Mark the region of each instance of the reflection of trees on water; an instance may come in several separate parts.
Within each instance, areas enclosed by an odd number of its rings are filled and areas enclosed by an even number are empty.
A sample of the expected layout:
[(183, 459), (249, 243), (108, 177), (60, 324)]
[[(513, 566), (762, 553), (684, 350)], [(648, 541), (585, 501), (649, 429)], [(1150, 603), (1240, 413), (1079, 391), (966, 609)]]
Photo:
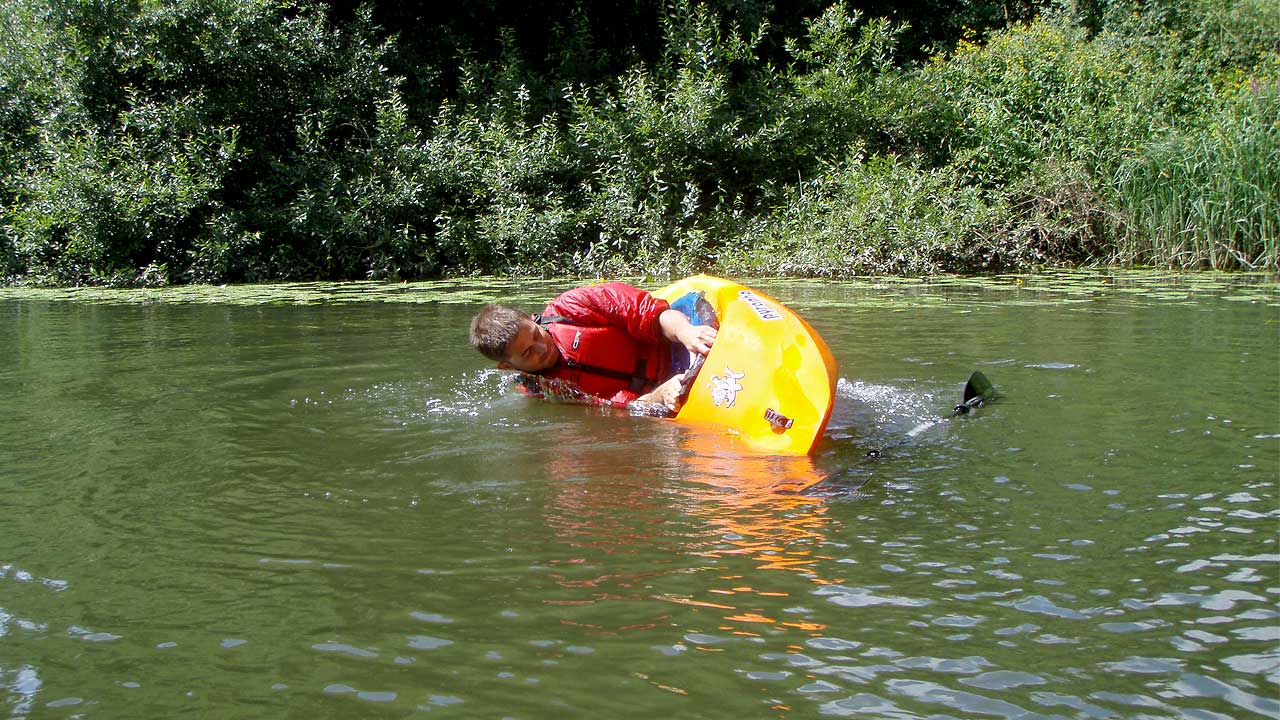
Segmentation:
[(840, 581), (820, 575), (829, 517), (824, 499), (799, 493), (822, 478), (811, 458), (750, 455), (723, 436), (706, 434), (666, 422), (640, 418), (603, 417), (600, 422), (574, 423), (559, 435), (547, 462), (549, 488), (544, 520), (562, 542), (588, 556), (549, 560), (557, 585), (572, 596), (547, 599), (551, 604), (586, 605), (604, 601), (643, 603), (645, 621), (626, 612), (617, 617), (602, 611), (599, 629), (612, 632), (671, 623), (666, 611), (653, 614), (652, 600), (715, 611), (728, 625), (722, 629), (750, 635), (766, 626), (814, 631), (823, 629), (798, 617), (776, 617), (796, 590), (796, 576), (816, 585)]

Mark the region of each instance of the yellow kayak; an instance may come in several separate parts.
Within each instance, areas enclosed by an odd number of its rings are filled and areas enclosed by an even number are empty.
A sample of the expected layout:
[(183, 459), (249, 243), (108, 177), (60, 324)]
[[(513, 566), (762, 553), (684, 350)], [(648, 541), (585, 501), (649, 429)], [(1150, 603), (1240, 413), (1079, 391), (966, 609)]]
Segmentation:
[(717, 339), (675, 420), (691, 424), (720, 428), (742, 439), (752, 449), (773, 454), (802, 455), (811, 453), (829, 421), (838, 376), (837, 363), (820, 335), (792, 310), (762, 292), (731, 281), (701, 274), (676, 282), (652, 294), (670, 303), (692, 292), (701, 292), (715, 310), (720, 324)]

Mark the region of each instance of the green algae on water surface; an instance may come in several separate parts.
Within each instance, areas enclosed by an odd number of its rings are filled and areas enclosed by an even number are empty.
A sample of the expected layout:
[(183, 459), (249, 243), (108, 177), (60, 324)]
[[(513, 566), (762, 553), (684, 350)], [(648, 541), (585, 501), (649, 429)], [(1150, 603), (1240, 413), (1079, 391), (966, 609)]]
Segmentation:
[(314, 282), (234, 285), (196, 285), (135, 289), (85, 287), (69, 288), (0, 288), (0, 298), (115, 304), (218, 304), (245, 306), (260, 305), (337, 305), (361, 303), (450, 303), (454, 304), (500, 302), (511, 304), (534, 303), (558, 292), (572, 283), (564, 280), (531, 280), (488, 277), (489, 278), (396, 283), (364, 281), (342, 282)]
[[(799, 278), (744, 278), (743, 282), (785, 296), (806, 296), (821, 289), (813, 298), (807, 297), (799, 304), (812, 307), (900, 307), (906, 305), (946, 303), (953, 293), (964, 293), (967, 301), (1038, 304), (1078, 302), (1105, 296), (1124, 296), (1155, 302), (1188, 301), (1205, 296), (1272, 305), (1280, 305), (1280, 286), (1275, 275), (1263, 273), (1184, 272), (1150, 270), (1059, 270), (1042, 272), (983, 276), (945, 275), (918, 277), (880, 276), (833, 281)], [(0, 288), (0, 298), (114, 304), (338, 305), (360, 303), (425, 303), (480, 304), (493, 302), (534, 308), (569, 287), (602, 280), (574, 278), (520, 278), (487, 276), (467, 278), (403, 283), (365, 281), (224, 285), (195, 285), (138, 289), (85, 287), (67, 288)], [(653, 289), (668, 281), (634, 277), (617, 279)], [(832, 296), (834, 287), (848, 290), (848, 300)]]

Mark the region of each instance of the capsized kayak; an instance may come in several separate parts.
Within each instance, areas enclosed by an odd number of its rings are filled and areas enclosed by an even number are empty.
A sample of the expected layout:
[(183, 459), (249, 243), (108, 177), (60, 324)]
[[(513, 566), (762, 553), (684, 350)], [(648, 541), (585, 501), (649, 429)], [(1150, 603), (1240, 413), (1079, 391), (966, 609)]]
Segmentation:
[(820, 335), (792, 310), (770, 296), (735, 282), (705, 274), (681, 280), (652, 293), (670, 303), (692, 292), (700, 292), (715, 309), (719, 323), (718, 336), (675, 419), (687, 424), (720, 429), (741, 439), (750, 449), (769, 453), (798, 455), (811, 454), (830, 417), (838, 376), (837, 363)]

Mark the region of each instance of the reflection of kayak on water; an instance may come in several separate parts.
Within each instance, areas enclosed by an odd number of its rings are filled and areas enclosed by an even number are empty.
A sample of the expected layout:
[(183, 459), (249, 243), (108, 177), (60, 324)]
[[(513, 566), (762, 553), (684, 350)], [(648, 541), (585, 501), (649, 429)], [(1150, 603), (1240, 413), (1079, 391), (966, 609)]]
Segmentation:
[[(720, 430), (739, 437), (749, 448), (767, 453), (801, 455), (811, 453), (830, 416), (838, 376), (836, 362), (822, 339), (805, 321), (781, 303), (763, 293), (731, 281), (700, 274), (675, 283), (653, 293), (689, 314), (698, 322), (711, 321), (694, 307), (711, 308), (719, 325), (718, 336), (707, 357), (694, 359), (693, 367), (686, 375), (689, 395), (675, 417), (678, 422)], [(524, 374), (518, 378), (527, 391), (550, 399), (591, 404), (602, 403), (568, 383)], [(706, 303), (690, 302), (700, 296)]]

